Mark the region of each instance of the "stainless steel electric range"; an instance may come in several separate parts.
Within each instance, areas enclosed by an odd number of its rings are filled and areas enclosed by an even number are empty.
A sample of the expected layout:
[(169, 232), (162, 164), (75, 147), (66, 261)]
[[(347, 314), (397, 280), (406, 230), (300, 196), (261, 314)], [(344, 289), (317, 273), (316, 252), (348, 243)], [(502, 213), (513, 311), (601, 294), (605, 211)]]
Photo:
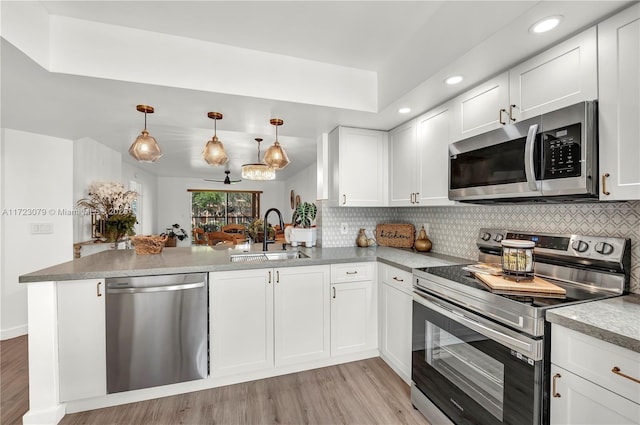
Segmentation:
[(509, 291), (502, 293), (492, 290), (462, 265), (457, 265), (414, 269), (414, 287), (412, 353), (412, 384), (411, 395), (413, 404), (434, 424), (548, 424), (549, 394), (550, 325), (544, 321), (547, 309), (623, 295), (628, 292), (630, 280), (630, 239), (564, 234), (551, 234), (493, 229), (481, 229), (478, 236), (479, 262), (500, 264), (502, 239), (513, 239), (534, 241), (535, 275), (567, 290), (565, 295), (535, 294)]

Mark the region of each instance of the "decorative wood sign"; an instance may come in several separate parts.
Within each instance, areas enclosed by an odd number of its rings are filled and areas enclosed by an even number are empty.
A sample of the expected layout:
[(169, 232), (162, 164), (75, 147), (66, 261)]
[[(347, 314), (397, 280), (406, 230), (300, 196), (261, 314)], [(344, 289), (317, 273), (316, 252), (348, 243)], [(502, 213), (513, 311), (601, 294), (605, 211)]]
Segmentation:
[(376, 227), (376, 241), (378, 245), (383, 246), (406, 248), (410, 248), (414, 246), (415, 230), (413, 224), (399, 224), (396, 223), (392, 224), (378, 224)]

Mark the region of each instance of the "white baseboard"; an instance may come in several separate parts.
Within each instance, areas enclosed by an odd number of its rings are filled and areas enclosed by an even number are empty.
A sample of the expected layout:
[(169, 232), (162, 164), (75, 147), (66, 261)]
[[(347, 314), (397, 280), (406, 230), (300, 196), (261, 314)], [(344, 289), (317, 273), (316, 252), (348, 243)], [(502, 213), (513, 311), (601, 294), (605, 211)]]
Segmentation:
[(0, 329), (0, 340), (5, 340), (14, 338), (20, 336), (26, 335), (28, 332), (28, 326), (27, 324), (7, 329)]

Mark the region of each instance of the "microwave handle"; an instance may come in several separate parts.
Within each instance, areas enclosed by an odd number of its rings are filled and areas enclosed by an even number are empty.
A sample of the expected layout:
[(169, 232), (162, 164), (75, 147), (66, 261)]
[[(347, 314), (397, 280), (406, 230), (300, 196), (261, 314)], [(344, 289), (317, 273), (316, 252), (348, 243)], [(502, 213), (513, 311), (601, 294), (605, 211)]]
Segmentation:
[(534, 124), (529, 127), (527, 137), (525, 143), (524, 161), (525, 169), (525, 176), (530, 190), (534, 191), (538, 190), (535, 177), (534, 170), (534, 144), (538, 128), (538, 124)]

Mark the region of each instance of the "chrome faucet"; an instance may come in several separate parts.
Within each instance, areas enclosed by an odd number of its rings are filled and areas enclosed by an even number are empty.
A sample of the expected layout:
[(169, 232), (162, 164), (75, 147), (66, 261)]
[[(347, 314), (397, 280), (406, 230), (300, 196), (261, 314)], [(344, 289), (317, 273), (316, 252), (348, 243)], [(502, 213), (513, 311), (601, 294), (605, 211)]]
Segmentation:
[[(268, 251), (268, 244), (275, 243), (275, 234), (274, 236), (274, 240), (268, 240), (268, 223), (267, 219), (269, 214), (272, 212), (276, 212), (279, 218), (279, 222), (280, 228), (284, 230), (284, 224), (282, 216), (280, 211), (276, 208), (271, 208), (266, 211), (264, 218), (263, 249), (263, 251)], [(286, 249), (285, 245), (283, 243), (283, 249)]]

